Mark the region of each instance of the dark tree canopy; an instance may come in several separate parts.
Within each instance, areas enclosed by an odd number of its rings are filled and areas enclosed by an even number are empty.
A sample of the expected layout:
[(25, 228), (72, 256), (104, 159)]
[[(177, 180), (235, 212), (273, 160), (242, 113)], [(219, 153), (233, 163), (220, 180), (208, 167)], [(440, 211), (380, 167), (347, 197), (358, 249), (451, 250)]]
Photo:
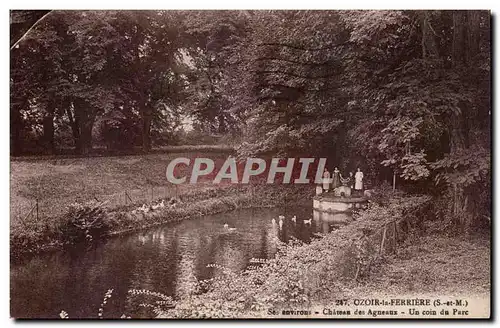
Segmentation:
[(93, 146), (104, 145), (110, 149), (142, 148), (146, 152), (159, 145), (185, 140), (182, 124), (187, 118), (198, 135), (232, 136), (241, 157), (264, 155), (327, 157), (330, 164), (349, 171), (361, 166), (374, 180), (395, 179), (405, 187), (430, 186), (449, 200), (454, 217), (489, 207), (491, 122), (490, 12), (484, 11), (314, 11), (51, 11), (11, 11), (11, 52), (11, 150), (14, 155), (35, 152), (53, 153), (69, 147), (82, 154), (91, 152)]

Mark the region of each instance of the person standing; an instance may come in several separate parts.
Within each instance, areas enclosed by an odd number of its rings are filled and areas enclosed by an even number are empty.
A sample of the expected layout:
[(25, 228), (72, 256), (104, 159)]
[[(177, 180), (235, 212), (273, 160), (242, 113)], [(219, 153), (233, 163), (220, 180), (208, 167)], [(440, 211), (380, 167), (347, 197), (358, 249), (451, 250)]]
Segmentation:
[(340, 177), (340, 172), (337, 167), (335, 167), (333, 172), (333, 176), (332, 187), (334, 189), (340, 186), (341, 186)]
[(363, 177), (364, 179), (363, 171), (362, 173), (359, 167), (355, 175), (355, 182), (354, 189), (360, 191), (363, 189)]
[(329, 171), (328, 171), (326, 167), (323, 174), (323, 188), (324, 192), (328, 192), (330, 183), (330, 180), (331, 176)]

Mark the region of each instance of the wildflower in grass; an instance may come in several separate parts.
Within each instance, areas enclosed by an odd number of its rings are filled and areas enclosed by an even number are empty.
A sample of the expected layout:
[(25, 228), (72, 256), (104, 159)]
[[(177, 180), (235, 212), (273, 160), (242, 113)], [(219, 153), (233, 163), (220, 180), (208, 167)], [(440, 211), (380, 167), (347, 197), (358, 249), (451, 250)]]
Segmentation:
[(101, 320), (102, 319), (104, 312), (104, 307), (107, 302), (107, 300), (111, 298), (113, 290), (114, 289), (108, 289), (108, 290), (105, 294), (103, 301), (100, 306), (99, 310), (98, 311), (98, 316)]

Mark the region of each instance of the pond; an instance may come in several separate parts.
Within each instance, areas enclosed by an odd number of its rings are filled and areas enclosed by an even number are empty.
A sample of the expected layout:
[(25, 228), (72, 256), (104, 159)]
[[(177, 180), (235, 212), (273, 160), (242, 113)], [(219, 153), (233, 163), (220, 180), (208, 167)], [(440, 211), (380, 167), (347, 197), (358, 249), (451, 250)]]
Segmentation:
[[(146, 289), (175, 297), (181, 297), (190, 290), (197, 279), (208, 279), (218, 274), (219, 268), (206, 265), (217, 264), (235, 271), (245, 270), (252, 258), (272, 258), (277, 250), (277, 240), (286, 241), (293, 237), (309, 243), (316, 233), (328, 233), (351, 219), (344, 213), (332, 214), (320, 213), (304, 207), (288, 208), (244, 209), (166, 225), (109, 239), (89, 249), (77, 249), (40, 255), (17, 264), (12, 264), (10, 269), (11, 299), (11, 316), (15, 318), (58, 318), (61, 310), (65, 310), (71, 318), (96, 318), (100, 305), (107, 290), (113, 288), (113, 295), (105, 306), (104, 317), (118, 317), (124, 314), (137, 316), (137, 304), (128, 293), (128, 289)], [(278, 222), (278, 215), (286, 215), (283, 226), (271, 223), (273, 218)], [(236, 230), (224, 228), (225, 223)], [(297, 216), (296, 223), (291, 220), (293, 215)]]

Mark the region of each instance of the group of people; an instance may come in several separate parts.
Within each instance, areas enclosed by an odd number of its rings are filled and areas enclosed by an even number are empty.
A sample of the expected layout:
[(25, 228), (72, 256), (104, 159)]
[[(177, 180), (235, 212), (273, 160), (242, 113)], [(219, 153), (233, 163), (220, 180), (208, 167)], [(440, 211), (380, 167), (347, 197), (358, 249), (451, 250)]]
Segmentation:
[(332, 175), (326, 167), (323, 174), (323, 179), (322, 183), (323, 187), (323, 192), (327, 192), (331, 189), (334, 189), (341, 186), (347, 186), (352, 189), (360, 191), (363, 190), (363, 180), (364, 176), (359, 167), (356, 173), (350, 172), (348, 177), (344, 178), (340, 172), (337, 167), (335, 167)]

